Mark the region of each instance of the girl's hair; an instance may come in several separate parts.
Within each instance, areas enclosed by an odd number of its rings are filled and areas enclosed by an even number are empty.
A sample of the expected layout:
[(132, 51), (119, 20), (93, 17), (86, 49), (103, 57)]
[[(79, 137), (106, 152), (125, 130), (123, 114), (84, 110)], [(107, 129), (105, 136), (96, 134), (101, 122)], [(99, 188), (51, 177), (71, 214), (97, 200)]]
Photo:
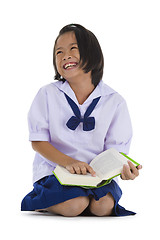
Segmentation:
[(90, 71), (91, 71), (92, 82), (94, 85), (96, 87), (102, 78), (103, 73), (104, 61), (103, 54), (99, 43), (97, 39), (93, 33), (82, 26), (78, 24), (71, 24), (64, 26), (60, 31), (58, 36), (55, 41), (54, 49), (53, 54), (53, 63), (55, 71), (55, 75), (54, 79), (56, 80), (65, 81), (65, 79), (58, 73), (56, 65), (55, 56), (55, 46), (59, 37), (63, 34), (67, 32), (74, 32), (76, 37), (77, 42), (80, 54), (80, 57), (81, 67), (86, 74)]

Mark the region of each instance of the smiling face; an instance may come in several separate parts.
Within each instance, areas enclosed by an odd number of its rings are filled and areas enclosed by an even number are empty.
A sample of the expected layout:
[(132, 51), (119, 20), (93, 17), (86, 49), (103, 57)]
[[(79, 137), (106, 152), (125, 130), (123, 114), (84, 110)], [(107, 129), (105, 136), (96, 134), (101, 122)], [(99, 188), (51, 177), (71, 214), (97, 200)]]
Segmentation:
[(57, 69), (59, 74), (64, 78), (69, 81), (72, 79), (74, 79), (82, 74), (84, 74), (83, 70), (80, 67), (80, 55), (76, 38), (74, 32), (67, 32), (63, 34), (58, 38), (58, 39), (55, 46), (55, 60)]

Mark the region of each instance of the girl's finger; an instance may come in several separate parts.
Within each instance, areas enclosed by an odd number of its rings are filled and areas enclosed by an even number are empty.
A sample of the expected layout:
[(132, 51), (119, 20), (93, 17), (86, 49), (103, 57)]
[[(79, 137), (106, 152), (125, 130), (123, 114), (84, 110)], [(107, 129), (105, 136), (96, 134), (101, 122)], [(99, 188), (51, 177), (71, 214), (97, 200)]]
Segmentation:
[(142, 165), (138, 165), (137, 168), (138, 170), (142, 169)]
[(81, 172), (84, 176), (85, 175), (87, 174), (87, 170), (85, 166), (82, 166), (81, 168)]
[(123, 168), (123, 172), (125, 176), (126, 180), (128, 180), (132, 179), (132, 181), (135, 177), (135, 175), (131, 173), (130, 168), (127, 164), (124, 164)]
[(96, 173), (91, 166), (87, 165), (86, 167), (89, 173), (94, 177), (96, 176)]
[(139, 171), (138, 170), (132, 162), (128, 161), (129, 166), (130, 168), (130, 172), (131, 170), (132, 174), (134, 174), (136, 178), (139, 174)]
[(71, 166), (66, 166), (66, 168), (70, 173), (74, 174), (75, 172), (74, 168)]
[(122, 170), (121, 175), (121, 179), (126, 180), (126, 178)]
[(80, 174), (81, 174), (81, 171), (79, 166), (74, 166), (74, 169), (75, 173)]

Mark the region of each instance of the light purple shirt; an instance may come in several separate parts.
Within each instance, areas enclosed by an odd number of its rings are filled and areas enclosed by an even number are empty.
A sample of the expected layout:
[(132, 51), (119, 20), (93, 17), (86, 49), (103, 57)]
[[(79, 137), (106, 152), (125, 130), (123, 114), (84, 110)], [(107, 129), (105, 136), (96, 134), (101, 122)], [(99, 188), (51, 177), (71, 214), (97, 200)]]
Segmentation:
[[(132, 130), (131, 123), (126, 103), (122, 96), (108, 86), (103, 82), (102, 80), (82, 105), (79, 104), (73, 91), (67, 81), (63, 82), (57, 81), (41, 88), (34, 99), (28, 114), (29, 134), (29, 141), (47, 141), (60, 151), (69, 156), (75, 159), (89, 163), (98, 154), (112, 147), (119, 151), (128, 154), (132, 135)], [(80, 123), (78, 127), (73, 131), (66, 126), (67, 121), (74, 115), (72, 110), (65, 97), (64, 93), (66, 93), (79, 107), (82, 117), (94, 98), (101, 97), (98, 103), (90, 116), (95, 118), (95, 129), (88, 131), (83, 131), (83, 123)], [(33, 165), (33, 183), (46, 176), (53, 174), (52, 172), (56, 166), (56, 163), (54, 163), (45, 158), (38, 153), (36, 153)]]

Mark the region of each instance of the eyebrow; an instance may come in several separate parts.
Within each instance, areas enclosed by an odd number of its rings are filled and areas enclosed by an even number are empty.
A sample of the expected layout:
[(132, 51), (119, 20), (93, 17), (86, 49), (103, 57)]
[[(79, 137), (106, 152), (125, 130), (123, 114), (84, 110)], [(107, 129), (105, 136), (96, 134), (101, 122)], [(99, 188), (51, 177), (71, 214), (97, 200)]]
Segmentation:
[[(77, 45), (79, 44), (76, 43), (72, 43), (68, 45), (71, 46), (76, 44)], [(63, 49), (63, 47), (58, 47), (56, 50), (56, 51), (60, 49)]]

